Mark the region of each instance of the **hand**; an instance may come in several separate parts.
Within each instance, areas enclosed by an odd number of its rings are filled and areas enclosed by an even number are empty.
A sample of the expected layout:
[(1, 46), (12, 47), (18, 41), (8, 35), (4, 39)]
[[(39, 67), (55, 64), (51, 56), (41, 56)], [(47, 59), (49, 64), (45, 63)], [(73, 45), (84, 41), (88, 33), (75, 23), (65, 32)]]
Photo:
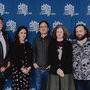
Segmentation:
[(35, 69), (39, 68), (39, 67), (35, 62), (33, 65)]
[(1, 67), (0, 70), (1, 72), (5, 72), (6, 68), (7, 67)]
[(59, 68), (57, 71), (57, 73), (60, 77), (64, 77), (64, 72)]
[(51, 67), (51, 65), (50, 65), (45, 69), (50, 69)]
[(21, 70), (24, 74), (28, 74), (30, 72), (31, 68), (32, 67), (22, 67)]
[(29, 71), (30, 73), (31, 67), (25, 67), (28, 73)]
[(24, 74), (28, 74), (28, 72), (26, 68), (22, 67), (21, 70)]
[(8, 62), (7, 68), (9, 68), (11, 64), (12, 63)]

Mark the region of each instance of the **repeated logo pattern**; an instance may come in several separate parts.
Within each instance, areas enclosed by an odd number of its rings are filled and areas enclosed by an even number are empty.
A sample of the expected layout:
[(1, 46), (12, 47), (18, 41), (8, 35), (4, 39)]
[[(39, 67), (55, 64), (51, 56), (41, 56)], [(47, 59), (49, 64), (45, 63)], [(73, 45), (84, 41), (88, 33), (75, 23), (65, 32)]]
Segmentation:
[(31, 32), (35, 31), (37, 34), (39, 26), (37, 21), (33, 21), (33, 19), (29, 24), (29, 31)]
[(8, 14), (10, 13), (4, 10), (6, 10), (6, 9), (4, 4), (2, 3), (0, 3), (0, 13), (1, 15)]
[(6, 30), (9, 31), (15, 32), (16, 30), (16, 22), (12, 20), (8, 20), (6, 23)]
[[(6, 3), (0, 1), (0, 15), (4, 17), (4, 16), (8, 16), (7, 17), (11, 15), (12, 12), (10, 12), (14, 10), (13, 15), (15, 15), (15, 18), (13, 20), (10, 18), (7, 19), (5, 23), (6, 23), (6, 30), (9, 31), (15, 32), (17, 26), (18, 26), (17, 22), (18, 24), (16, 17), (20, 17), (21, 16), (23, 20), (23, 16), (25, 20), (26, 17), (28, 21), (29, 16), (30, 17), (30, 21), (27, 23), (27, 27), (29, 27), (29, 32), (36, 32), (37, 34), (38, 30), (38, 26), (39, 20), (40, 20), (44, 19), (40, 17), (48, 18), (47, 19), (51, 18), (51, 22), (50, 20), (52, 26), (50, 27), (54, 28), (57, 24), (58, 26), (58, 24), (63, 25), (68, 23), (68, 20), (67, 22), (62, 20), (62, 18), (59, 18), (58, 14), (62, 15), (63, 17), (63, 18), (67, 16), (69, 17), (67, 18), (71, 18), (70, 19), (74, 17), (74, 16), (79, 17), (80, 14), (81, 13), (76, 10), (76, 5), (73, 3), (65, 3), (62, 5), (63, 9), (62, 7), (62, 12), (60, 13), (57, 13), (57, 11), (58, 9), (58, 12), (61, 11), (61, 7), (60, 9), (56, 4), (56, 9), (54, 5), (53, 7), (53, 4), (48, 2), (47, 3), (45, 2), (41, 2), (38, 6), (37, 4), (37, 8), (36, 11), (37, 11), (38, 8), (38, 12), (37, 12), (33, 12), (36, 10), (31, 8), (33, 5), (31, 7), (30, 3), (21, 2), (20, 0), (20, 2), (16, 2), (16, 6), (14, 6), (14, 9), (7, 6)], [(75, 20), (78, 22), (75, 22), (77, 26), (77, 24), (82, 24), (86, 25), (85, 21), (84, 21), (81, 19), (77, 20), (79, 21)], [(89, 17), (90, 13), (90, 5), (88, 4), (89, 5), (85, 8), (86, 10), (86, 15), (88, 15)], [(57, 17), (58, 15), (58, 19), (57, 20), (53, 18)], [(51, 2), (53, 0), (49, 1)], [(35, 19), (38, 18), (39, 17), (39, 19)], [(57, 2), (59, 2), (58, 0)], [(34, 15), (38, 15), (36, 16)], [(35, 18), (33, 17), (35, 16)]]
[(59, 21), (54, 21), (53, 24), (53, 28), (54, 28), (58, 25), (63, 25), (63, 23)]
[(29, 12), (28, 7), (29, 6), (23, 3), (21, 3), (18, 5), (18, 9), (17, 14), (23, 14), (24, 16), (29, 15), (33, 14), (31, 13), (33, 12)]
[(73, 15), (78, 15), (78, 13), (75, 13), (75, 6), (74, 6), (71, 4), (67, 4), (64, 8), (65, 12), (63, 13), (66, 15), (75, 16)]
[(52, 13), (52, 9), (50, 5), (46, 4), (42, 4), (44, 5), (41, 5), (41, 15), (45, 15), (50, 16), (51, 15), (55, 15), (55, 13)]

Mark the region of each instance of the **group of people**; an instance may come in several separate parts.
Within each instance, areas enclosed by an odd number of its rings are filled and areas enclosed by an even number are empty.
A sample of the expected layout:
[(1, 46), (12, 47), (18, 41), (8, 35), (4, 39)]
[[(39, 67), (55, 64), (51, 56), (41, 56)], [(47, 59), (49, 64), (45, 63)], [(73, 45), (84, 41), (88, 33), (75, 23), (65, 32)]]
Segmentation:
[(6, 78), (5, 77), (5, 73), (6, 75), (8, 71), (11, 76), (12, 80), (12, 90), (30, 90), (30, 76), (33, 70), (35, 73), (35, 80), (33, 81), (35, 84), (35, 85), (34, 89), (37, 90), (90, 90), (90, 45), (89, 30), (85, 25), (81, 24), (76, 25), (74, 29), (74, 35), (75, 39), (71, 41), (68, 40), (68, 33), (66, 28), (62, 25), (58, 25), (54, 28), (52, 33), (51, 35), (48, 33), (49, 29), (49, 25), (47, 21), (44, 21), (44, 20), (39, 23), (39, 30), (38, 35), (35, 40), (34, 46), (32, 47), (30, 43), (29, 41), (28, 43), (28, 30), (25, 26), (21, 26), (17, 29), (13, 42), (11, 43), (6, 33), (2, 31), (3, 27), (3, 20), (0, 16), (0, 90), (2, 90)]

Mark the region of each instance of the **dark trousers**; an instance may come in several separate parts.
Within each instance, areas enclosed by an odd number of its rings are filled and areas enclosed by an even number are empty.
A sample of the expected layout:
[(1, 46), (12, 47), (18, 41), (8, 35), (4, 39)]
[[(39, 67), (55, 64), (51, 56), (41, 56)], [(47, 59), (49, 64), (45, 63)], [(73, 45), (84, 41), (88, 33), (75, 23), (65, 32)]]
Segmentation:
[(0, 73), (0, 90), (2, 90), (4, 86), (5, 80), (4, 74), (2, 73)]
[(48, 73), (48, 70), (39, 68), (35, 70), (35, 74), (36, 82), (36, 90), (46, 90), (47, 86)]
[(90, 80), (75, 80), (75, 84), (76, 90), (90, 90)]

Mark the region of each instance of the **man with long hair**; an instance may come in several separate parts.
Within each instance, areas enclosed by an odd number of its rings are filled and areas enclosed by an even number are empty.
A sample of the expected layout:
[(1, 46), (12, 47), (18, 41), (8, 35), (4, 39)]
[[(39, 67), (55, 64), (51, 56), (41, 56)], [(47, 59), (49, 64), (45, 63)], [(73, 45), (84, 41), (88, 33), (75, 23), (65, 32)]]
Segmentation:
[(76, 26), (74, 31), (75, 37), (76, 40), (73, 42), (73, 73), (75, 81), (76, 90), (90, 90), (90, 43), (89, 32), (88, 28), (84, 25), (82, 24), (80, 24)]

